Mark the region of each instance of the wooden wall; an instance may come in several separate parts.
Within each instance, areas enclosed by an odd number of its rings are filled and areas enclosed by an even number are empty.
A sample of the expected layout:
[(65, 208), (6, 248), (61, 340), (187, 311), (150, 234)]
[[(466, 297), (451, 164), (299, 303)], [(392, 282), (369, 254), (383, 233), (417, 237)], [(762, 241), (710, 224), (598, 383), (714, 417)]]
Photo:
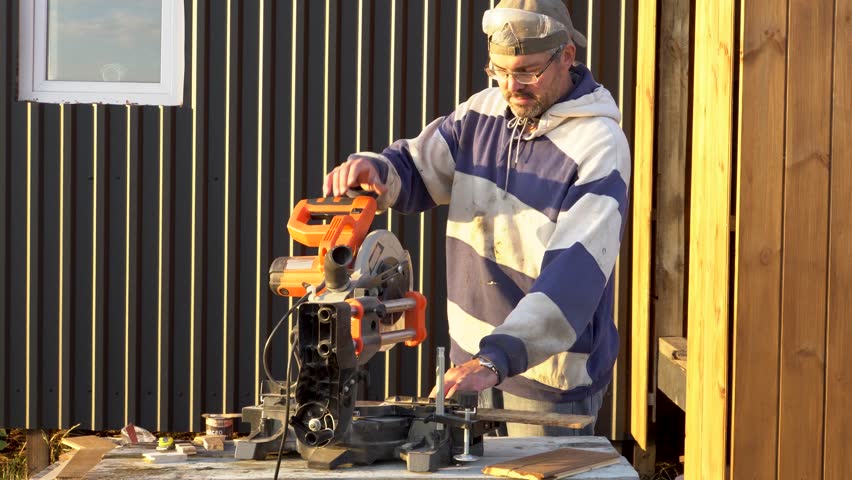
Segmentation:
[(790, 1), (786, 9), (770, 1), (747, 2), (741, 14), (743, 34), (739, 130), (740, 134), (737, 223), (737, 285), (734, 317), (732, 433), (730, 449), (733, 478), (847, 478), (852, 470), (852, 414), (849, 409), (852, 387), (850, 344), (852, 340), (852, 213), (849, 208), (852, 190), (852, 3), (848, 0)]
[[(681, 137), (670, 133), (684, 122), (661, 98), (677, 84), (669, 75), (679, 58), (665, 54), (672, 43), (666, 19), (681, 4), (673, 0), (657, 2), (657, 21), (644, 23), (641, 5), (638, 39), (652, 34), (659, 44), (653, 70), (645, 63), (655, 56), (640, 50), (637, 66), (637, 119), (650, 117), (644, 105), (653, 105), (658, 130), (646, 138), (648, 127), (637, 124), (637, 157), (652, 141), (654, 158), (645, 174), (660, 181), (641, 185), (656, 190), (650, 195), (647, 228), (655, 245), (649, 254), (650, 315), (633, 317), (633, 323), (648, 321), (651, 345), (661, 333), (659, 323), (676, 320), (677, 310), (664, 315), (659, 298), (667, 293), (659, 272), (669, 272), (667, 250), (678, 241), (667, 232), (676, 231), (678, 218), (665, 215), (664, 190), (686, 173), (688, 184), (683, 212), (689, 223), (685, 299), (688, 342), (685, 457), (686, 479), (848, 478), (852, 467), (852, 352), (852, 211), (852, 5), (850, 0), (731, 1), (699, 0), (692, 5), (694, 19), (679, 17), (682, 25), (689, 25), (694, 58), (688, 80), (687, 163), (667, 173), (664, 169)], [(642, 76), (652, 70), (655, 78)]]

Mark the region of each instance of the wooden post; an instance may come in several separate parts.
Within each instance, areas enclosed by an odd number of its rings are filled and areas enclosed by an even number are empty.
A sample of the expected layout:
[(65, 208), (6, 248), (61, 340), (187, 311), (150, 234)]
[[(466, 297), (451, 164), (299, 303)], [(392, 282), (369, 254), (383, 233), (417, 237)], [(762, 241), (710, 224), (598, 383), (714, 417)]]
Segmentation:
[(636, 127), (634, 145), (635, 154), (633, 178), (633, 261), (632, 284), (631, 354), (630, 431), (638, 446), (645, 449), (647, 440), (648, 396), (648, 376), (650, 332), (649, 308), (650, 302), (651, 213), (653, 189), (653, 156), (656, 48), (656, 2), (640, 2), (638, 12), (636, 94)]
[(732, 179), (734, 22), (735, 0), (700, 0), (696, 2), (695, 29), (693, 134), (690, 227), (688, 314), (687, 409), (685, 461), (685, 475), (688, 480), (725, 478), (728, 386), (728, 349), (730, 233), (730, 192)]
[(29, 476), (37, 473), (46, 468), (50, 463), (50, 457), (49, 446), (42, 430), (26, 430), (26, 436), (27, 440), (26, 451), (28, 470)]

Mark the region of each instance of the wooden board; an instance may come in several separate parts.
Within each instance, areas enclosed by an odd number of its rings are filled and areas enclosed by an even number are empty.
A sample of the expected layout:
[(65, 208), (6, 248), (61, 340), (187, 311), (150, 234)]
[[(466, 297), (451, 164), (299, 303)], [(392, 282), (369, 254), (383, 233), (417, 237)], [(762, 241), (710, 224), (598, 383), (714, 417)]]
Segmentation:
[(483, 408), (478, 408), (474, 417), (477, 419), (509, 422), (562, 427), (575, 429), (579, 429), (591, 423), (594, 418), (590, 416), (553, 413), (546, 413)]
[(556, 450), (534, 455), (527, 456), (505, 462), (489, 465), (481, 469), (483, 473), (494, 476), (533, 480), (541, 480), (551, 478), (563, 478), (617, 463), (620, 456), (616, 453), (594, 452), (571, 448), (562, 448)]
[(88, 436), (70, 437), (66, 437), (61, 440), (63, 444), (75, 449), (78, 450), (86, 448), (91, 449), (97, 449), (110, 450), (116, 447), (116, 443), (111, 440), (101, 437), (86, 435)]
[(849, 408), (849, 396), (852, 389), (852, 351), (849, 347), (852, 343), (852, 285), (852, 217), (848, 206), (852, 205), (852, 135), (849, 130), (852, 123), (852, 67), (852, 0), (838, 0), (836, 4), (834, 58), (834, 78), (831, 159), (831, 192), (828, 311), (826, 366), (826, 391), (824, 479), (837, 479), (849, 476), (849, 467), (852, 456), (852, 412)]
[(736, 220), (736, 250), (734, 288), (733, 363), (731, 429), (731, 478), (777, 478), (777, 461), (780, 318), (785, 98), (787, 50), (787, 4), (771, 0), (753, 0), (742, 4), (742, 42), (740, 60), (739, 133)]
[(81, 479), (93, 468), (99, 463), (106, 453), (116, 448), (116, 444), (112, 441), (108, 439), (95, 436), (81, 436), (79, 437), (67, 437), (62, 440), (62, 443), (76, 450), (68, 461), (60, 468), (53, 472), (50, 478), (65, 479)]
[[(822, 478), (824, 414), (828, 221), (829, 211), (829, 166), (831, 119), (831, 102), (834, 1), (830, 0), (790, 0), (789, 5), (789, 44), (792, 48), (787, 64), (787, 106), (783, 236), (780, 372), (778, 475), (787, 478)], [(796, 52), (811, 52), (804, 57)], [(805, 78), (800, 72), (809, 72)]]
[(732, 171), (733, 124), (732, 120), (733, 96), (734, 0), (698, 0), (695, 9), (695, 53), (692, 167), (689, 264), (687, 408), (685, 462), (686, 479), (725, 479), (726, 455), (728, 339), (730, 211)]
[(632, 256), (633, 262), (632, 283), (631, 330), (630, 334), (631, 348), (630, 431), (639, 446), (644, 449), (647, 445), (649, 344), (650, 320), (649, 315), (650, 295), (651, 214), (653, 190), (653, 151), (654, 127), (657, 14), (656, 2), (640, 2), (638, 14), (636, 86), (636, 100), (633, 184), (633, 245)]

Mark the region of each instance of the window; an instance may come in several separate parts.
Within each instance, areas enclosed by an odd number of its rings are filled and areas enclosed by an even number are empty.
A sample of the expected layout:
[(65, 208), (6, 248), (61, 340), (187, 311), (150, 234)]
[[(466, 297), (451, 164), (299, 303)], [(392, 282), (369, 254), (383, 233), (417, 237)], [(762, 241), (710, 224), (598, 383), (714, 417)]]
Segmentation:
[(27, 0), (20, 3), (19, 99), (47, 103), (84, 103), (178, 105), (182, 104), (184, 64), (184, 17), (182, 0)]

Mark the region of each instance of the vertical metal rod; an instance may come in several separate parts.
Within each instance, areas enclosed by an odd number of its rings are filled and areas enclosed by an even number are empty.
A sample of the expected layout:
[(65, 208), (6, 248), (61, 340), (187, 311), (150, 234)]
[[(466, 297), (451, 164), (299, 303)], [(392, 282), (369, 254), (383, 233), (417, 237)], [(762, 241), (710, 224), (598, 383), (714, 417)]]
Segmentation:
[[(464, 446), (463, 453), (465, 457), (468, 457), (470, 453), (471, 433), (471, 429), (469, 424), (466, 424), (464, 431)], [(466, 422), (470, 422), (470, 410), (465, 408), (465, 418)]]
[[(437, 347), (437, 382), (436, 415), (443, 416), (444, 414), (444, 382), (445, 370), (444, 347)], [(437, 430), (443, 430), (444, 426), (442, 423), (437, 423)]]

